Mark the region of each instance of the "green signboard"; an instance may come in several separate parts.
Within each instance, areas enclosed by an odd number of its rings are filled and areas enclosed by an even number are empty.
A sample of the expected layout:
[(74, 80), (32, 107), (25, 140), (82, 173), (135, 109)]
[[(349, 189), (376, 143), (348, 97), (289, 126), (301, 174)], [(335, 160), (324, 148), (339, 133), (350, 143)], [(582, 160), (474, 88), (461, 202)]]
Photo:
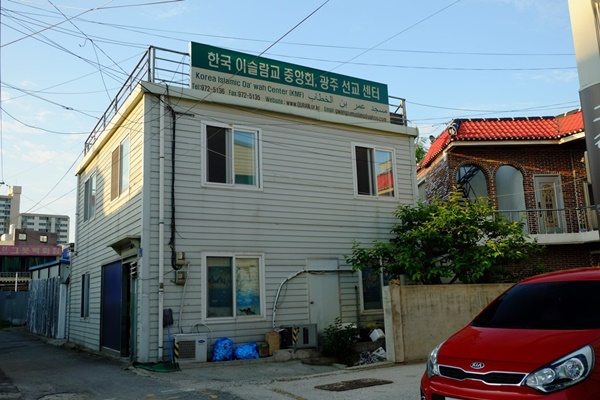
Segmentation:
[(258, 103), (268, 103), (282, 105), (290, 108), (291, 112), (298, 109), (329, 113), (376, 121), (389, 122), (388, 96), (387, 85), (307, 67), (211, 46), (192, 42), (191, 47), (191, 89), (246, 99)]

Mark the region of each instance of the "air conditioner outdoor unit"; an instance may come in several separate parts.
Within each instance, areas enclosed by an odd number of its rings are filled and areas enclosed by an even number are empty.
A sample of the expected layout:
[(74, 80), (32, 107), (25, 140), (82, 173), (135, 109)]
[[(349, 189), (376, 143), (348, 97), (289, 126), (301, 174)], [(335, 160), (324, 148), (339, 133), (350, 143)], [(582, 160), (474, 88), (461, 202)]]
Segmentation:
[(178, 361), (181, 362), (189, 361), (198, 362), (207, 362), (207, 351), (208, 339), (206, 334), (174, 334), (174, 340), (179, 350), (179, 354)]

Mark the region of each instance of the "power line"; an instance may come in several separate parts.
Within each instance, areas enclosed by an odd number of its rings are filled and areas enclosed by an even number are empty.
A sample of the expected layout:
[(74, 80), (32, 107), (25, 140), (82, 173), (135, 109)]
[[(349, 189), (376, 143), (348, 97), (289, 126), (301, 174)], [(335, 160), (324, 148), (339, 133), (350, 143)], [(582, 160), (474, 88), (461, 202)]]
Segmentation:
[(260, 53), (257, 57), (260, 57), (269, 50), (273, 47), (298, 27), (301, 25), (313, 15), (317, 12), (329, 2), (331, 0), (327, 0), (324, 2), (318, 7), (309, 14), (295, 25), (279, 38)]
[[(506, 67), (455, 67), (423, 65), (410, 65), (388, 64), (377, 63), (355, 62), (349, 61), (331, 60), (319, 58), (294, 56), (275, 54), (270, 54), (270, 55), (289, 58), (334, 63), (338, 63), (341, 65), (352, 65), (376, 67), (383, 67), (403, 69), (433, 70), (452, 71), (482, 71), (486, 72), (501, 71), (535, 71), (558, 70), (572, 70), (577, 68), (576, 66), (562, 67), (516, 67), (512, 68)], [(352, 60), (356, 58), (355, 56)]]
[(30, 128), (43, 131), (49, 133), (63, 135), (89, 135), (89, 132), (64, 132), (51, 130), (29, 124), (15, 117), (11, 114), (2, 106), (0, 109), (7, 115), (12, 119), (20, 124)]
[(107, 9), (117, 8), (132, 7), (153, 5), (170, 3), (183, 1), (181, 0), (168, 0), (153, 2), (141, 3), (128, 5), (110, 6), (105, 6), (114, 0), (109, 0), (102, 5), (103, 6), (87, 9), (76, 15), (67, 19), (67, 20), (59, 22), (43, 29), (32, 33), (4, 44), (0, 44), (0, 48), (13, 44), (25, 39), (36, 35), (47, 30), (79, 17), (92, 11)]
[[(479, 71), (483, 72), (508, 71), (539, 71), (562, 70), (575, 70), (576, 66), (527, 67), (472, 67), (450, 66), (414, 65), (391, 64), (366, 62), (357, 62), (337, 60), (320, 58), (295, 56), (287, 54), (268, 53), (271, 56), (312, 61), (316, 61), (344, 65), (346, 64), (351, 65), (388, 68), (445, 71)], [(105, 38), (94, 36), (95, 39), (107, 43), (133, 47), (141, 47), (136, 43), (110, 40)], [(460, 52), (431, 52), (435, 54), (457, 54), (470, 55), (478, 53)], [(525, 53), (487, 53), (487, 55), (511, 55), (520, 56)], [(152, 35), (156, 36), (185, 42), (189, 42), (188, 40), (168, 37), (161, 35)], [(364, 49), (364, 48), (344, 46), (327, 46), (354, 49)], [(66, 30), (63, 33), (75, 36), (74, 32)], [(234, 48), (234, 50), (248, 52), (246, 49)], [(376, 49), (372, 48), (364, 50), (362, 54)], [(91, 35), (84, 36), (91, 41)], [(119, 26), (115, 24), (105, 24), (109, 26)], [(479, 53), (481, 56), (486, 53)], [(266, 49), (261, 55), (266, 53)], [(416, 50), (414, 52), (424, 52)], [(541, 54), (531, 54), (534, 55), (543, 55)], [(136, 33), (147, 34), (143, 32)]]
[[(8, 46), (18, 42), (27, 38), (32, 37), (38, 34), (54, 27), (62, 24), (68, 21), (69, 20), (66, 20), (49, 26), (41, 30), (32, 33), (17, 39), (15, 39), (9, 42), (4, 44), (0, 44), (0, 48)], [(94, 8), (88, 9), (70, 18), (72, 19), (80, 16), (95, 10), (100, 9), (96, 7), (97, 8)], [(112, 2), (112, 0), (108, 0), (105, 4)]]
[(476, 112), (493, 113), (514, 112), (525, 111), (553, 106), (560, 106), (574, 103), (572, 101), (552, 104), (540, 106), (535, 106), (527, 108), (504, 110), (475, 109), (459, 108), (448, 107), (421, 103), (407, 100), (406, 101), (407, 104), (412, 104), (424, 107), (440, 109), (457, 111)]
[(344, 62), (330, 70), (330, 72), (350, 62), (351, 62), (374, 49), (404, 33), (409, 30), (427, 20), (442, 12), (456, 4), (462, 0), (455, 0), (454, 2), (438, 10), (433, 13), (410, 25), (406, 28), (388, 38), (387, 38), (371, 47), (371, 48), (366, 49), (357, 55)]
[[(512, 113), (528, 111), (541, 110), (547, 109), (547, 110), (563, 108), (571, 103), (571, 107), (579, 105), (579, 101), (571, 101), (573, 102), (559, 103), (541, 106), (537, 106), (524, 108), (504, 110), (489, 111), (471, 114), (455, 116), (435, 117), (412, 119), (409, 121), (415, 123), (418, 121), (430, 121), (439, 120), (448, 121), (454, 119), (465, 119), (475, 117), (479, 117), (489, 115), (504, 113)], [(444, 124), (437, 124), (440, 125), (446, 125)]]
[(87, 34), (86, 34), (65, 15), (52, 1), (48, 0), (49, 3), (74, 27), (90, 41), (92, 45), (96, 59), (99, 73), (109, 101), (111, 101), (112, 98), (108, 90), (104, 77), (104, 75), (100, 66), (100, 61), (96, 49), (100, 50), (109, 60), (113, 62), (113, 65), (116, 65), (127, 77), (127, 72), (109, 56), (98, 46), (94, 42)]
[(42, 201), (46, 199), (53, 190), (58, 186), (71, 170), (75, 165), (79, 159), (83, 154), (83, 151), (81, 151), (73, 162), (69, 168), (57, 182), (42, 198), (25, 212), (26, 213), (30, 212), (30, 211), (38, 206)]
[[(261, 43), (270, 43), (271, 41), (264, 39), (202, 33), (187, 31), (182, 31), (162, 29), (155, 27), (149, 28), (141, 26), (110, 23), (108, 22), (96, 21), (78, 17), (77, 19), (83, 22), (111, 27), (130, 31), (146, 35), (188, 42), (190, 40), (169, 36), (153, 34), (159, 32), (179, 34), (188, 36), (199, 36), (211, 38), (242, 41)], [(453, 55), (512, 57), (527, 57), (562, 56), (573, 57), (575, 53), (569, 52), (540, 52), (536, 53), (532, 52), (517, 52), (513, 51), (499, 52), (465, 51), (431, 50), (417, 49), (375, 48), (370, 51), (407, 53)], [(361, 50), (367, 50), (370, 48), (354, 46), (299, 42), (280, 41), (280, 44), (295, 46), (334, 49)], [(24, 4), (30, 8), (42, 9), (32, 5)], [(36, 14), (32, 13), (23, 12), (25, 14)]]
[(50, 100), (39, 95), (29, 91), (12, 85), (6, 82), (2, 82), (5, 86), (13, 89), (28, 95), (39, 99), (49, 103), (57, 106), (65, 110), (69, 111), (73, 111), (94, 119), (98, 120), (98, 117), (81, 110), (76, 109), (70, 106), (67, 106), (63, 104)]
[[(41, 34), (38, 35), (45, 39), (45, 41), (34, 36), (33, 39), (55, 48), (75, 57), (94, 67), (94, 68), (98, 68), (98, 64), (79, 55), (71, 51), (60, 45), (54, 41)], [(103, 68), (107, 70), (122, 73), (113, 69), (107, 66)], [(5, 23), (4, 25), (8, 27), (21, 33), (23, 32), (13, 27), (9, 26)], [(17, 21), (17, 23), (25, 28), (25, 29), (32, 29), (24, 25), (20, 22)], [(107, 74), (116, 81), (120, 81), (118, 78), (110, 74)]]

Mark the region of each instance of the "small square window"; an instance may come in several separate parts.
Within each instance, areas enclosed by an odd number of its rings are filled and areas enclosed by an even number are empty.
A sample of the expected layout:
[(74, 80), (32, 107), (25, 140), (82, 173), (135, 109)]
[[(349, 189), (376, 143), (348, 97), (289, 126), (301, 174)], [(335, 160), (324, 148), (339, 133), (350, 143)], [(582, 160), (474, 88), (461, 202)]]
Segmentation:
[(48, 241), (48, 236), (44, 235), (41, 235), (40, 238), (40, 242), (45, 243), (49, 242)]
[(264, 301), (261, 295), (262, 289), (261, 258), (256, 256), (208, 256), (206, 260), (207, 298), (207, 318), (242, 318), (262, 315), (262, 305)]
[(247, 129), (239, 127), (225, 127), (204, 125), (204, 139), (206, 150), (205, 170), (204, 177), (204, 182), (242, 187), (260, 187), (259, 172), (259, 131), (255, 129)]
[(26, 241), (27, 239), (27, 234), (25, 233), (19, 233), (18, 236), (18, 240), (21, 241)]
[(359, 146), (354, 146), (353, 157), (355, 173), (355, 193), (362, 196), (385, 197), (392, 198), (396, 196), (393, 155), (393, 151), (391, 150), (367, 146)]

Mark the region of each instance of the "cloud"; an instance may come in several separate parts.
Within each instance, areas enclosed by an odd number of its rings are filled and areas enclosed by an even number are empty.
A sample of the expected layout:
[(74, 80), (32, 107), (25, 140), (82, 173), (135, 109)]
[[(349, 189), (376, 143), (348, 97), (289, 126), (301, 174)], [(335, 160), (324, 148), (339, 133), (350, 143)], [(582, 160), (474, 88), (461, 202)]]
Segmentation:
[[(541, 18), (553, 20), (560, 19), (564, 19), (564, 14), (566, 7), (565, 5), (566, 1), (562, 0), (542, 0), (544, 1), (536, 0), (494, 0), (500, 3), (513, 7), (517, 10), (523, 12), (531, 12)], [(490, 0), (484, 0), (487, 2)]]
[(547, 71), (530, 73), (526, 74), (518, 74), (517, 77), (522, 80), (528, 80), (541, 81), (547, 83), (570, 83), (578, 80), (578, 74), (577, 70), (554, 70), (550, 71)]
[(36, 142), (21, 139), (17, 141), (13, 141), (11, 151), (10, 150), (11, 155), (18, 155), (18, 159), (21, 161), (21, 165), (29, 163), (39, 165), (44, 164), (50, 161), (67, 164), (71, 162), (75, 157), (73, 152), (58, 151), (55, 147), (51, 147), (43, 144), (38, 141)]
[(169, 4), (164, 6), (152, 8), (153, 11), (156, 10), (155, 12), (146, 11), (145, 14), (150, 17), (156, 20), (163, 20), (170, 19), (186, 14), (189, 8), (183, 2), (179, 2), (181, 3)]

